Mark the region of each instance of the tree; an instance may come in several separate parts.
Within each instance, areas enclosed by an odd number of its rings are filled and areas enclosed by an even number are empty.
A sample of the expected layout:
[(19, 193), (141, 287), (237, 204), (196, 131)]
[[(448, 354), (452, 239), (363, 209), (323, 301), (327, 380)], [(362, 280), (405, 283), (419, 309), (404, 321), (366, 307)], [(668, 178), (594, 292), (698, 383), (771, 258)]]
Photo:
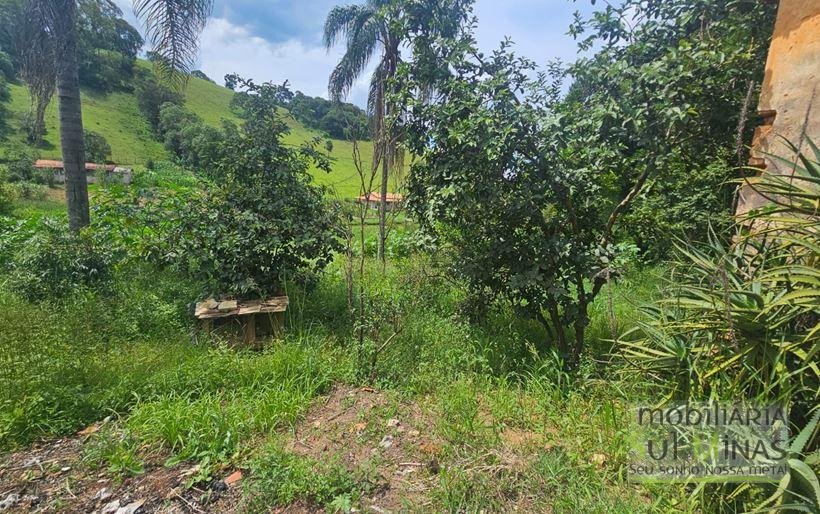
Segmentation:
[(84, 133), (84, 146), (87, 161), (95, 163), (106, 163), (111, 154), (112, 150), (106, 139), (100, 134), (96, 132), (85, 130)]
[[(152, 252), (166, 262), (206, 282), (213, 294), (260, 298), (282, 293), (286, 282), (310, 279), (329, 264), (340, 247), (339, 240), (343, 230), (337, 207), (327, 199), (326, 191), (312, 183), (311, 166), (329, 172), (330, 161), (316, 147), (322, 140), (317, 139), (299, 147), (288, 145), (284, 139), (290, 129), (279, 112), (282, 96), (289, 93), (284, 87), (270, 84), (257, 85), (237, 77), (236, 85), (246, 94), (242, 112), (243, 123), (239, 126), (226, 122), (222, 129), (208, 127), (207, 137), (211, 142), (207, 158), (210, 162), (202, 188), (188, 194), (182, 191), (139, 198), (125, 196), (125, 201), (102, 206), (102, 210), (116, 209), (119, 213), (109, 218), (114, 225), (134, 215), (145, 221), (139, 226), (162, 227), (148, 232), (149, 240), (136, 244), (160, 250)], [(179, 143), (183, 153), (187, 144), (197, 145), (196, 136), (189, 142), (187, 131), (197, 132), (203, 124), (185, 114), (180, 107), (166, 104), (162, 114), (162, 126), (179, 134)], [(139, 195), (139, 191), (131, 188), (124, 195)]]
[(346, 37), (346, 52), (331, 74), (329, 81), (329, 93), (332, 99), (339, 100), (347, 95), (354, 82), (365, 70), (375, 52), (380, 49), (381, 54), (371, 79), (368, 100), (368, 110), (373, 118), (373, 130), (374, 150), (373, 167), (382, 166), (378, 251), (379, 258), (384, 262), (385, 254), (387, 195), (389, 173), (391, 168), (403, 167), (403, 152), (398, 149), (398, 132), (395, 125), (386, 123), (394, 109), (388, 100), (388, 88), (401, 60), (400, 47), (401, 41), (393, 26), (398, 16), (398, 3), (394, 0), (367, 0), (362, 4), (334, 7), (328, 15), (324, 29), (324, 44), (329, 51), (342, 37)]
[(156, 134), (160, 134), (159, 126), (161, 108), (166, 104), (182, 105), (185, 102), (183, 96), (177, 91), (171, 89), (157, 80), (153, 74), (145, 73), (145, 76), (140, 79), (135, 88), (135, 94), (140, 110)]
[[(87, 185), (85, 173), (78, 54), (78, 0), (29, 0), (28, 17), (40, 27), (46, 27), (55, 49), (55, 67), (42, 70), (46, 73), (56, 73), (59, 104), (59, 121), (61, 133), (61, 147), (66, 177), (66, 194), (69, 218), (69, 229), (75, 232), (88, 225), (90, 220)], [(194, 61), (198, 34), (204, 26), (212, 8), (212, 0), (196, 0), (181, 3), (170, 0), (136, 0), (134, 4), (136, 16), (145, 19), (148, 40), (154, 47), (155, 54), (162, 58), (154, 61), (164, 75), (179, 85), (185, 80), (187, 73), (180, 73), (190, 69)], [(105, 5), (112, 4), (106, 0)]]
[(697, 237), (707, 223), (729, 229), (731, 222), (734, 187), (729, 182), (734, 167), (745, 163), (744, 142), (749, 142), (754, 122), (746, 123), (747, 114), (756, 104), (756, 90), (761, 81), (777, 5), (767, 2), (727, 2), (723, 0), (669, 0), (661, 2), (626, 0), (615, 7), (607, 6), (588, 19), (577, 18), (570, 29), (582, 50), (597, 49), (591, 56), (579, 59), (566, 70), (573, 81), (562, 108), (563, 116), (588, 121), (584, 151), (592, 165), (612, 175), (611, 197), (624, 196), (636, 179), (648, 171), (647, 185), (633, 202), (620, 229), (622, 234), (634, 240), (645, 252), (658, 259), (671, 246), (669, 235), (673, 231), (684, 237)]

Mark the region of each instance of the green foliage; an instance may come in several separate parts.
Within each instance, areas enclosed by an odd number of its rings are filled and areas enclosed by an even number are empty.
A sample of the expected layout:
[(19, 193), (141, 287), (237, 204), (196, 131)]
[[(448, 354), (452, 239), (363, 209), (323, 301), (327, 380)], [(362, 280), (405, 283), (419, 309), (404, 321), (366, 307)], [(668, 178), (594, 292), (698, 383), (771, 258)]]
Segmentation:
[(8, 180), (13, 181), (32, 181), (35, 177), (36, 171), (33, 165), (36, 159), (36, 152), (31, 148), (21, 145), (12, 145), (6, 148), (5, 156), (7, 175)]
[(151, 74), (145, 71), (141, 73), (141, 77), (135, 88), (135, 94), (140, 111), (148, 122), (156, 134), (160, 134), (160, 112), (163, 105), (167, 104), (182, 105), (184, 102), (184, 97), (179, 93), (170, 89), (161, 83)]
[[(451, 273), (467, 283), (471, 297), (487, 304), (498, 298), (507, 300), (523, 313), (542, 323), (551, 334), (552, 342), (574, 362), (583, 348), (588, 306), (601, 284), (600, 271), (609, 264), (611, 248), (605, 248), (609, 227), (601, 223), (610, 207), (602, 198), (606, 178), (597, 170), (586, 167), (562, 147), (564, 138), (572, 135), (556, 125), (551, 113), (560, 88), (541, 75), (531, 80), (532, 62), (513, 56), (507, 42), (491, 56), (480, 58), (465, 34), (466, 43), (444, 42), (440, 52), (449, 52), (454, 75), (445, 77), (435, 85), (441, 101), (434, 103), (411, 96), (426, 82), (429, 71), (423, 66), (404, 69), (406, 76), (402, 76), (409, 119), (407, 130), (409, 148), (416, 156), (409, 179), (410, 208), (424, 231), (438, 239), (438, 250), (449, 253)], [(573, 327), (572, 342), (563, 327)]]
[(191, 72), (191, 76), (210, 82), (215, 84), (216, 83), (203, 72), (204, 71), (198, 70), (194, 70)]
[[(44, 219), (31, 229), (9, 263), (9, 287), (20, 296), (32, 301), (45, 301), (76, 293), (82, 289), (94, 289), (99, 290), (107, 286), (111, 276), (112, 257), (100, 242), (87, 233), (74, 236), (63, 223), (52, 219)], [(15, 234), (15, 238), (20, 238), (20, 234)]]
[(18, 191), (13, 185), (4, 180), (4, 178), (0, 177), (0, 216), (7, 216), (11, 214), (14, 208), (14, 204), (18, 197)]
[(309, 168), (312, 162), (326, 169), (328, 160), (311, 145), (295, 149), (285, 144), (282, 139), (290, 131), (277, 112), (282, 89), (277, 86), (257, 86), (249, 82), (242, 82), (248, 89), (243, 101), (246, 121), (240, 129), (228, 123), (220, 130), (204, 126), (192, 115), (177, 107), (167, 105), (162, 109), (161, 126), (168, 144), (204, 168), (202, 173), (214, 180), (205, 191), (180, 191), (180, 195), (153, 195), (144, 201), (126, 195), (118, 202), (105, 202), (100, 215), (107, 219), (118, 218), (126, 209), (145, 221), (140, 227), (152, 227), (138, 236), (142, 243), (135, 244), (154, 256), (207, 283), (211, 292), (220, 295), (262, 296), (279, 293), (286, 281), (307, 281), (329, 264), (339, 244), (340, 228), (337, 209), (325, 200), (323, 189), (312, 186)]
[(173, 155), (182, 163), (194, 169), (201, 170), (206, 176), (215, 173), (214, 167), (219, 156), (222, 134), (219, 129), (203, 123), (199, 117), (182, 107), (167, 102), (161, 108), (158, 128), (158, 132), (162, 138), (166, 148)]
[(111, 154), (111, 148), (106, 139), (99, 133), (87, 130), (84, 130), (84, 148), (86, 161), (94, 163), (107, 163)]
[(83, 86), (93, 89), (108, 92), (116, 90), (130, 90), (137, 54), (143, 45), (143, 40), (138, 31), (122, 18), (123, 14), (114, 3), (96, 0), (82, 0), (78, 3), (77, 20), (77, 29), (78, 41), (77, 54), (80, 82)]
[[(645, 307), (645, 319), (619, 340), (620, 353), (627, 360), (622, 372), (648, 374), (669, 400), (719, 398), (733, 401), (740, 398), (789, 406), (790, 422), (797, 427), (806, 427), (796, 439), (787, 474), (769, 501), (762, 506), (775, 509), (817, 510), (819, 489), (816, 472), (801, 459), (804, 448), (816, 448), (816, 425), (820, 395), (820, 370), (817, 365), (818, 339), (820, 328), (818, 260), (818, 187), (820, 183), (820, 149), (809, 140), (808, 145), (813, 154), (805, 153), (792, 160), (776, 156), (768, 156), (784, 168), (770, 170), (758, 177), (747, 179), (748, 184), (771, 203), (739, 220), (734, 243), (727, 248), (712, 235), (709, 245), (678, 244), (679, 260), (665, 298)], [(725, 491), (698, 488), (705, 505), (727, 502)], [(740, 486), (728, 498), (741, 498), (750, 486)]]
[(618, 229), (656, 259), (669, 248), (668, 229), (675, 229), (680, 237), (702, 237), (704, 220), (725, 228), (733, 197), (733, 188), (722, 181), (730, 176), (728, 167), (744, 162), (743, 143), (749, 141), (755, 122), (746, 122), (748, 112), (756, 103), (757, 84), (761, 82), (776, 9), (774, 4), (755, 2), (727, 2), (723, 0), (674, 0), (659, 2), (628, 0), (614, 6), (608, 4), (586, 20), (577, 15), (569, 33), (578, 38), (581, 51), (599, 47), (592, 56), (579, 59), (567, 69), (573, 85), (557, 113), (562, 124), (575, 126), (568, 147), (589, 167), (609, 176), (610, 185), (602, 194), (622, 198), (641, 175), (647, 174), (646, 186), (633, 203), (634, 211), (624, 218)]
[(297, 500), (302, 500), (318, 507), (323, 507), (330, 511), (350, 511), (349, 504), (356, 501), (362, 493), (371, 490), (374, 486), (362, 477), (358, 477), (346, 470), (340, 462), (319, 462), (290, 454), (274, 443), (264, 448), (251, 464), (251, 471), (255, 481), (248, 487), (249, 502), (248, 507), (251, 512), (262, 512), (267, 510), (270, 505), (288, 505)]
[(13, 80), (15, 76), (15, 69), (10, 57), (7, 52), (3, 51), (2, 46), (0, 46), (0, 79)]
[(10, 92), (6, 81), (13, 79), (14, 74), (12, 64), (7, 54), (3, 51), (0, 45), (0, 141), (4, 140), (9, 129), (8, 122), (8, 109), (6, 105), (10, 99)]
[(332, 102), (319, 97), (311, 97), (297, 91), (292, 98), (285, 104), (292, 115), (306, 126), (326, 133), (335, 139), (348, 140), (353, 138), (358, 139), (370, 139), (370, 122), (366, 112), (352, 104), (340, 102)]
[(17, 182), (12, 184), (16, 197), (25, 200), (34, 200), (41, 201), (46, 199), (47, 195), (46, 188), (40, 184), (28, 182)]

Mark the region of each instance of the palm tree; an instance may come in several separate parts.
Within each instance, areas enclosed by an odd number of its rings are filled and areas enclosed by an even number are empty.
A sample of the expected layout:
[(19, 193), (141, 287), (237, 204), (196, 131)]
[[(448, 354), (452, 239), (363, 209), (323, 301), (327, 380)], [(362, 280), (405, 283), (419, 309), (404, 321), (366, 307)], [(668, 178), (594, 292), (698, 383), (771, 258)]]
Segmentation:
[[(55, 69), (44, 69), (43, 73), (56, 74), (62, 154), (66, 179), (66, 194), (70, 230), (76, 232), (90, 223), (87, 181), (84, 162), (83, 127), (77, 57), (77, 33), (76, 26), (77, 0), (30, 0), (28, 7), (31, 18), (41, 24), (54, 36)], [(212, 11), (212, 0), (134, 0), (134, 12), (146, 22), (148, 39), (157, 54), (162, 57), (159, 62), (166, 75), (180, 82), (181, 72), (188, 71), (192, 65), (197, 47), (197, 38)], [(98, 0), (106, 3), (112, 0)]]
[(403, 153), (398, 150), (398, 134), (394, 127), (387, 126), (387, 121), (394, 110), (390, 103), (387, 89), (398, 68), (401, 59), (400, 50), (401, 38), (391, 30), (391, 23), (398, 14), (395, 0), (366, 0), (361, 5), (335, 6), (328, 15), (324, 29), (324, 45), (329, 51), (341, 38), (345, 38), (346, 52), (331, 74), (329, 81), (329, 96), (337, 101), (347, 96), (355, 80), (364, 72), (377, 49), (381, 52), (377, 66), (371, 78), (368, 100), (368, 110), (373, 118), (373, 130), (374, 152), (372, 165), (374, 170), (382, 164), (378, 252), (379, 258), (384, 262), (385, 256), (387, 188), (390, 169), (402, 166)]

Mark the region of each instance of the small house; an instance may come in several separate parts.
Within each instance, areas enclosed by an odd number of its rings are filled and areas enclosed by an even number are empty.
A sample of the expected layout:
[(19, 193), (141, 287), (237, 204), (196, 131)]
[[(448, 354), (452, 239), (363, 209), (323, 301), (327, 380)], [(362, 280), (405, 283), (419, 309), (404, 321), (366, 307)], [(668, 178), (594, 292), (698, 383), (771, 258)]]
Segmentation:
[[(112, 164), (105, 164), (85, 163), (86, 174), (88, 183), (96, 183), (100, 174), (108, 180), (125, 184), (130, 184), (132, 180), (132, 172), (131, 168), (123, 167)], [(34, 167), (40, 169), (50, 169), (54, 170), (54, 177), (56, 182), (65, 183), (65, 174), (63, 161), (39, 159), (34, 163)]]
[[(370, 208), (378, 210), (381, 202), (381, 194), (376, 192), (372, 192), (367, 194), (359, 196), (356, 200), (360, 203), (366, 204)], [(403, 201), (403, 197), (401, 194), (393, 193), (387, 193), (386, 198), (386, 207), (388, 211), (395, 211), (401, 208)]]

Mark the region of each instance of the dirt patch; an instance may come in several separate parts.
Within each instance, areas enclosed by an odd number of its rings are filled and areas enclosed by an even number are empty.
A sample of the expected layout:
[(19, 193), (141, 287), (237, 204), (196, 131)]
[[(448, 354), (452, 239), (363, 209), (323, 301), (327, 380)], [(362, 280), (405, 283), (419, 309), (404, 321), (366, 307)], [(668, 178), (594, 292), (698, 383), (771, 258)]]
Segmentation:
[(166, 468), (161, 461), (146, 463), (144, 473), (134, 476), (121, 477), (102, 470), (92, 470), (82, 462), (83, 446), (88, 438), (82, 434), (77, 437), (44, 441), (24, 450), (0, 458), (0, 512), (71, 512), (120, 514), (156, 513), (235, 512), (240, 496), (239, 487), (230, 487), (221, 479), (189, 488), (184, 487), (184, 483), (194, 470), (189, 463)]
[(370, 388), (356, 388), (348, 386), (336, 386), (329, 395), (311, 408), (303, 420), (294, 430), (288, 445), (293, 452), (324, 462), (337, 460), (349, 470), (368, 474), (377, 485), (374, 492), (360, 502), (363, 508), (375, 512), (421, 509), (425, 506), (425, 494), (437, 480), (436, 475), (439, 470), (438, 456), (443, 444), (435, 438), (432, 416), (418, 405)]
[[(163, 465), (168, 455), (161, 452), (144, 463), (144, 472), (136, 476), (116, 474), (104, 469), (93, 469), (83, 462), (84, 447), (93, 437), (97, 427), (91, 427), (73, 437), (42, 441), (24, 450), (0, 457), (0, 512), (73, 512), (115, 514), (233, 513), (241, 510), (243, 483), (253, 479), (246, 471), (225, 469), (216, 480), (188, 488), (187, 483), (197, 470), (192, 463), (184, 463), (171, 467)], [(433, 416), (418, 404), (369, 388), (358, 388), (339, 385), (328, 396), (319, 399), (291, 431), (282, 435), (287, 448), (294, 453), (323, 462), (337, 462), (356, 475), (364, 477), (374, 486), (360, 504), (366, 512), (380, 512), (430, 509), (426, 493), (438, 482), (439, 456), (444, 444), (434, 435)], [(271, 512), (318, 512), (315, 506), (299, 501), (289, 506), (271, 507)]]

